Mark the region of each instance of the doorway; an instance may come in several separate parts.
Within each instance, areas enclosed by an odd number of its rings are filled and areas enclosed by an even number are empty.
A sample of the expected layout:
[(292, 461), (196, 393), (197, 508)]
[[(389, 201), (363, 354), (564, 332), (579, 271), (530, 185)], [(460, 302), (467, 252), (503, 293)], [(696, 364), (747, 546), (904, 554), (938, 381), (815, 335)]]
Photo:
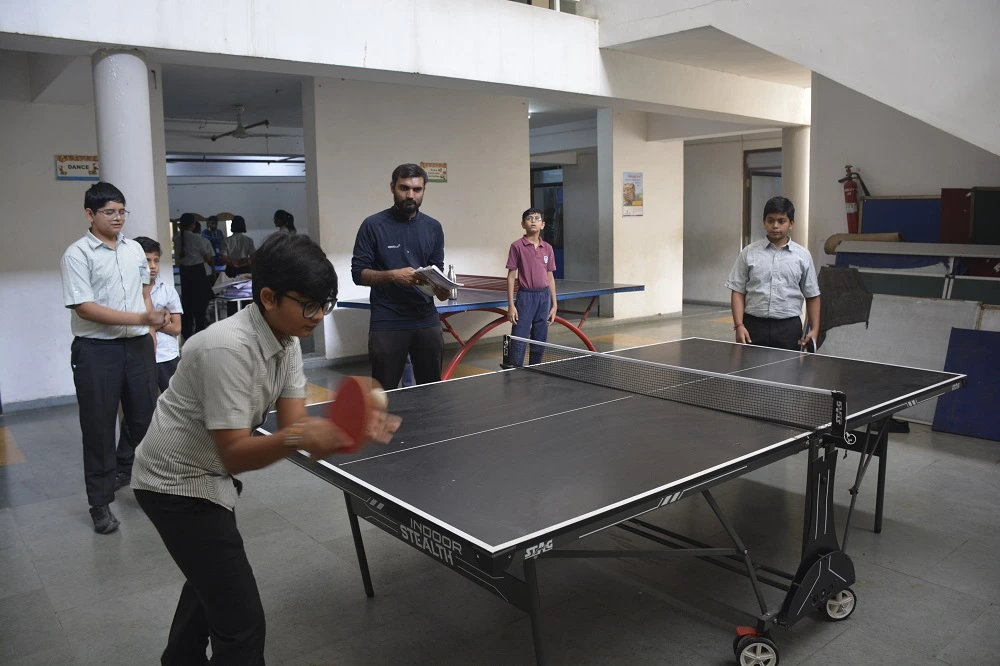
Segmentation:
[(782, 150), (778, 149), (744, 150), (744, 198), (742, 247), (765, 237), (762, 223), (764, 206), (770, 198), (781, 195), (782, 189)]
[(542, 239), (553, 247), (556, 264), (555, 278), (560, 280), (563, 276), (564, 265), (563, 202), (563, 167), (542, 167), (531, 169), (531, 181), (532, 185), (531, 202), (531, 207), (542, 211), (545, 222), (545, 227), (542, 232)]

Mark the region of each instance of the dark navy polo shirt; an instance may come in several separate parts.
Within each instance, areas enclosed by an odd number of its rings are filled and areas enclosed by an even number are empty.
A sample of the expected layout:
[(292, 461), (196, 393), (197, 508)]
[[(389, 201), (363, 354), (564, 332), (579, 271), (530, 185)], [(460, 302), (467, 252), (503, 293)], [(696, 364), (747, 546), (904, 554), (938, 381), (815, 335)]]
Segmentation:
[[(361, 285), (361, 274), (364, 269), (384, 271), (408, 267), (417, 268), (434, 265), (443, 271), (444, 253), (444, 236), (441, 223), (420, 211), (411, 221), (394, 207), (372, 215), (364, 220), (357, 234), (352, 261), (352, 277), (355, 283)], [(372, 307), (370, 325), (371, 330), (407, 330), (441, 325), (433, 298), (412, 286), (406, 287), (395, 284), (371, 286), (370, 301)]]

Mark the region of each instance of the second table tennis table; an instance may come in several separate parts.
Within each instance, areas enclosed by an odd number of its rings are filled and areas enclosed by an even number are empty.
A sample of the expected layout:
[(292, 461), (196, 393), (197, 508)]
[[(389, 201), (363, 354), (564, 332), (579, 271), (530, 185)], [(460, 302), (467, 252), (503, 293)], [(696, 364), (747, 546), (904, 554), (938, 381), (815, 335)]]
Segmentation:
[[(742, 663), (778, 664), (778, 652), (771, 632), (817, 610), (835, 621), (848, 617), (855, 607), (853, 563), (844, 551), (849, 528), (839, 540), (832, 510), (838, 447), (847, 445), (852, 428), (867, 428), (861, 440), (849, 443), (861, 452), (847, 524), (863, 477), (894, 412), (965, 385), (963, 375), (693, 338), (600, 354), (546, 345), (557, 354), (536, 365), (390, 391), (390, 411), (402, 417), (402, 425), (391, 444), (317, 461), (300, 452), (290, 459), (343, 491), (366, 594), (374, 595), (358, 518), (366, 520), (530, 615), (536, 662), (544, 663), (544, 646), (536, 567), (538, 559), (623, 557), (669, 558), (693, 555), (749, 577), (759, 608), (755, 627), (739, 627), (732, 647)], [(756, 564), (712, 494), (712, 487), (805, 450), (809, 454), (801, 562), (794, 575)], [(721, 548), (676, 535), (640, 517), (696, 494), (703, 496), (731, 539), (731, 544)], [(807, 429), (745, 415), (759, 412), (755, 391), (774, 387), (805, 390), (803, 403), (834, 388), (830, 421)], [(588, 549), (586, 537), (615, 526), (650, 542), (650, 549), (623, 550)], [(662, 390), (675, 391), (677, 400), (655, 397), (661, 388), (630, 390), (635, 379), (649, 373), (680, 378)], [(781, 609), (768, 608), (760, 589), (762, 583), (787, 590)], [(723, 406), (742, 393), (743, 401), (724, 410), (689, 404), (700, 389)], [(787, 420), (800, 404), (779, 404), (777, 421)], [(545, 369), (583, 367), (572, 379)], [(737, 384), (737, 394), (715, 383), (729, 379)], [(757, 573), (761, 571), (787, 578), (787, 585)], [(273, 414), (261, 431), (276, 431)], [(323, 414), (323, 404), (309, 406), (310, 414)], [(608, 373), (601, 369), (605, 363), (618, 365)]]
[[(442, 373), (442, 379), (449, 379), (458, 365), (469, 350), (488, 333), (507, 322), (506, 277), (459, 274), (455, 279), (464, 286), (458, 290), (457, 298), (444, 301), (435, 301), (443, 329), (459, 343), (460, 348)], [(579, 311), (569, 311), (562, 308), (554, 323), (562, 325), (575, 335), (591, 350), (596, 349), (582, 329), (599, 297), (622, 293), (644, 291), (644, 285), (608, 283), (557, 279), (556, 284), (557, 302), (588, 298), (586, 309)], [(471, 311), (492, 313), (499, 316), (483, 326), (465, 340), (448, 320), (454, 315)], [(371, 309), (369, 298), (338, 301), (337, 307), (352, 309)], [(576, 314), (580, 315), (579, 323), (574, 324), (561, 315)]]

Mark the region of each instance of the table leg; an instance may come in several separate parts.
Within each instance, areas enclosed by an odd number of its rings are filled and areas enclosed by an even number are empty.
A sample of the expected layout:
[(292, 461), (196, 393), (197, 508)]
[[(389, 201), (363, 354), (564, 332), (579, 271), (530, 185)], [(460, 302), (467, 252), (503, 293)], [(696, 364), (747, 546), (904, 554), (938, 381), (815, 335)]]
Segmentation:
[(357, 516), (351, 504), (351, 498), (349, 494), (345, 492), (345, 499), (349, 520), (356, 549), (359, 565), (366, 594), (369, 597), (374, 597), (374, 592), (359, 524)]
[(876, 503), (875, 511), (874, 528), (874, 533), (881, 533), (882, 529), (883, 513), (887, 460), (888, 438), (888, 428), (889, 424), (888, 420), (882, 424), (882, 428), (879, 434), (878, 452), (879, 462), (877, 482)]
[(590, 313), (592, 309), (594, 304), (598, 301), (598, 296), (591, 297), (591, 299), (585, 311), (584, 312), (578, 325), (578, 328), (582, 328)]
[(541, 611), (537, 582), (536, 563), (535, 559), (525, 559), (524, 564), (525, 581), (528, 589), (528, 601), (534, 648), (537, 665), (542, 666), (545, 662), (542, 640)]

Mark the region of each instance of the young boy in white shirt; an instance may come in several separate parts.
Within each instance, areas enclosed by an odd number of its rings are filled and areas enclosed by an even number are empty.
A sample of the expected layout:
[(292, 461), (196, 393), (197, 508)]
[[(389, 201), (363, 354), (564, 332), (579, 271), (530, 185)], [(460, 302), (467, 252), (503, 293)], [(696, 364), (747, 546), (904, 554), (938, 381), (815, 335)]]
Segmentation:
[[(169, 320), (161, 326), (151, 328), (155, 333), (156, 371), (158, 388), (161, 393), (166, 390), (179, 362), (179, 349), (177, 338), (181, 330), (181, 315), (183, 311), (179, 295), (173, 285), (159, 278), (159, 266), (162, 253), (160, 243), (150, 238), (141, 236), (133, 239), (144, 251), (148, 265), (152, 286), (150, 296), (154, 310), (164, 310), (170, 313)], [(135, 445), (124, 417), (121, 422), (119, 440), (117, 452), (119, 465), (115, 481), (115, 490), (130, 484)]]

